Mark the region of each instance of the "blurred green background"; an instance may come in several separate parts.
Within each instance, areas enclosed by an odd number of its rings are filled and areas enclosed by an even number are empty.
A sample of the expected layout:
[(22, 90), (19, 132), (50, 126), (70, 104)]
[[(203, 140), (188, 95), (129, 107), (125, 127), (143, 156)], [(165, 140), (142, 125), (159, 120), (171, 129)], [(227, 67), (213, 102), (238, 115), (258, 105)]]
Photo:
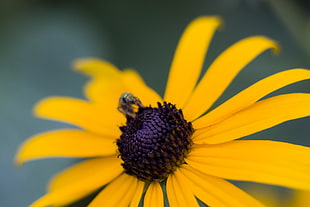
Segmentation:
[[(190, 21), (201, 15), (220, 15), (225, 21), (223, 28), (217, 32), (211, 45), (205, 65), (207, 67), (218, 54), (230, 45), (245, 37), (255, 35), (266, 35), (278, 41), (281, 46), (281, 53), (277, 57), (267, 51), (247, 66), (232, 84), (219, 101), (224, 100), (258, 80), (276, 72), (297, 67), (310, 68), (310, 42), (309, 5), (308, 1), (246, 0), (196, 0), (192, 1), (178, 0), (165, 0), (147, 1), (137, 0), (119, 1), (47, 0), (43, 1), (1, 0), (0, 5), (0, 126), (1, 139), (0, 150), (0, 207), (21, 207), (26, 206), (45, 193), (45, 186), (52, 175), (75, 161), (71, 159), (52, 159), (26, 163), (22, 168), (15, 167), (13, 162), (15, 153), (19, 145), (31, 135), (47, 130), (68, 127), (64, 124), (37, 119), (32, 116), (32, 107), (39, 100), (47, 96), (57, 95), (83, 98), (82, 88), (87, 78), (70, 70), (71, 62), (77, 58), (98, 57), (109, 61), (121, 68), (135, 68), (144, 78), (147, 83), (161, 94), (163, 94), (169, 68), (177, 42), (183, 30)], [(310, 118), (305, 118), (286, 123), (269, 130), (247, 137), (251, 139), (268, 139), (284, 141), (310, 146), (309, 128)], [(282, 89), (275, 93), (298, 92), (310, 92), (310, 83), (305, 81)]]

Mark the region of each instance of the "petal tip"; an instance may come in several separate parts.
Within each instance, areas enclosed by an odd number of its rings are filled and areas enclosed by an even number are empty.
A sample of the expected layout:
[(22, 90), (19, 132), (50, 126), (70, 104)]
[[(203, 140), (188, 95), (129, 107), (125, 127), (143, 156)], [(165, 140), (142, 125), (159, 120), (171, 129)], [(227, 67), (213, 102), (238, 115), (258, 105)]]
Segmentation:
[(14, 163), (15, 167), (18, 167), (19, 168), (23, 166), (26, 161), (26, 159), (27, 158), (23, 157), (24, 152), (23, 154), (23, 150), (25, 143), (23, 143), (19, 148), (16, 153), (16, 154), (14, 158)]
[(84, 58), (73, 61), (72, 66), (74, 70), (81, 73), (91, 77), (100, 77), (101, 75), (112, 74), (117, 75), (119, 72), (117, 67), (109, 62), (98, 58), (93, 58), (89, 57), (91, 58)]
[(279, 44), (277, 43), (279, 42), (273, 41), (274, 43), (274, 45), (271, 49), (274, 55), (278, 55), (281, 51), (281, 48)]
[(193, 20), (193, 23), (211, 24), (213, 23), (215, 26), (216, 27), (220, 27), (223, 23), (223, 19), (220, 17), (215, 15), (213, 16), (200, 16)]
[(19, 168), (23, 166), (24, 162), (24, 160), (19, 156), (19, 152), (14, 159), (14, 163), (15, 167)]
[(245, 40), (250, 41), (256, 42), (257, 45), (263, 47), (261, 48), (269, 49), (271, 50), (273, 54), (278, 55), (280, 52), (281, 47), (280, 46), (278, 42), (268, 37), (264, 36), (254, 36), (246, 38), (245, 39)]
[(89, 57), (91, 58), (83, 58), (77, 59), (72, 62), (72, 68), (75, 70), (79, 71), (86, 67), (90, 64), (98, 62), (101, 62), (101, 60), (97, 58), (93, 58)]
[(33, 116), (40, 118), (44, 117), (44, 112), (43, 112), (46, 105), (47, 104), (50, 102), (52, 102), (54, 97), (49, 97), (42, 99), (37, 102), (33, 108), (32, 112), (33, 114)]
[(268, 43), (269, 41), (270, 46), (269, 46), (271, 50), (273, 53), (273, 54), (277, 55), (279, 54), (281, 49), (280, 44), (276, 41), (267, 37), (261, 37), (264, 38)]

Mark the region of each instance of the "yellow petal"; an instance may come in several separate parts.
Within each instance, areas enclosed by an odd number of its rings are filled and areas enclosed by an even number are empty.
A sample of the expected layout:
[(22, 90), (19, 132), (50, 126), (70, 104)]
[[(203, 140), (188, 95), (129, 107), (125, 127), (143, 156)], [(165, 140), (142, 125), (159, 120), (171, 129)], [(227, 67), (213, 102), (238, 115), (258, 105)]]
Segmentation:
[(186, 180), (189, 184), (191, 189), (195, 195), (197, 197), (203, 202), (209, 206), (224, 207), (230, 206), (247, 207), (251, 206), (252, 207), (262, 207), (263, 205), (246, 193), (232, 184), (228, 182), (223, 179), (212, 176), (207, 175), (196, 170), (192, 168), (187, 165), (183, 165), (180, 169), (180, 179)]
[(152, 182), (149, 186), (146, 192), (144, 200), (144, 206), (149, 207), (164, 207), (164, 203), (163, 192), (161, 187), (159, 183), (157, 182)]
[(247, 182), (246, 184), (242, 184), (242, 187), (244, 187), (246, 191), (252, 195), (258, 200), (268, 207), (290, 207), (295, 206), (290, 204), (290, 200), (292, 199), (283, 199), (283, 195), (279, 194), (277, 190), (274, 186), (266, 185), (259, 185), (255, 183), (249, 183)]
[(242, 40), (236, 43), (227, 49), (212, 63), (207, 71), (193, 92), (183, 110), (186, 118), (191, 121), (198, 117), (210, 108), (212, 105), (220, 96), (235, 77), (243, 68), (257, 56), (264, 51), (268, 49), (272, 49), (277, 50), (277, 46), (275, 42), (265, 37), (261, 36), (254, 36)]
[(75, 62), (74, 67), (79, 71), (85, 74), (90, 76), (91, 78), (90, 82), (86, 85), (85, 89), (85, 93), (88, 99), (95, 103), (100, 103), (101, 108), (106, 108), (111, 111), (116, 111), (120, 95), (128, 90), (124, 84), (121, 77), (122, 75), (122, 71), (118, 70), (115, 66), (105, 61), (97, 59), (80, 59)]
[(181, 177), (179, 171), (178, 173), (178, 169), (176, 172), (168, 177), (166, 186), (168, 199), (169, 205), (171, 207), (199, 207), (199, 206), (196, 199), (193, 194), (190, 188), (190, 184), (186, 180)]
[(77, 59), (77, 60), (73, 62), (73, 68), (78, 71), (91, 77), (99, 78), (100, 77), (112, 76), (116, 77), (119, 76), (120, 72), (114, 65), (106, 61), (96, 58), (84, 58), (80, 59)]
[(214, 33), (221, 23), (221, 20), (217, 17), (201, 17), (191, 22), (184, 32), (180, 40), (174, 56), (169, 75), (165, 93), (164, 100), (176, 104), (178, 108), (182, 108), (182, 107), (192, 91), (195, 86), (201, 71), (205, 56), (207, 50)]
[(293, 195), (294, 195), (293, 200), (292, 198), (291, 206), (298, 207), (303, 207), (310, 206), (310, 191), (295, 191)]
[(228, 117), (249, 106), (265, 96), (283, 87), (296, 82), (308, 79), (310, 79), (310, 70), (300, 69), (293, 69), (278, 73), (261, 80), (244, 90), (239, 93), (218, 107), (197, 120), (193, 124), (194, 128), (197, 129), (207, 127), (213, 125), (222, 120)]
[(132, 200), (130, 204), (130, 207), (138, 207), (139, 204), (143, 194), (144, 186), (145, 188), (145, 183), (141, 181), (138, 180), (137, 188), (135, 192), (134, 193)]
[(112, 108), (108, 108), (81, 100), (72, 98), (62, 97), (49, 97), (51, 98), (44, 99), (37, 104), (34, 110), (34, 112), (37, 116), (42, 118), (60, 121), (76, 125), (85, 129), (89, 131), (105, 135), (111, 136), (118, 137), (120, 133), (118, 126), (124, 121), (124, 117), (117, 110), (117, 105)]
[(98, 176), (98, 181), (100, 178), (100, 183), (104, 185), (109, 182), (114, 178), (118, 176), (123, 170), (121, 164), (121, 160), (115, 156), (109, 156), (111, 157), (98, 158), (90, 159), (79, 163), (59, 173), (50, 180), (48, 188), (48, 191), (55, 191), (70, 185), (74, 185), (78, 181), (91, 183), (92, 179)]
[(162, 98), (153, 90), (146, 85), (143, 80), (136, 71), (132, 70), (125, 70), (122, 75), (122, 79), (127, 88), (128, 88), (127, 92), (129, 92), (140, 99), (143, 105), (147, 106), (151, 104), (153, 106), (157, 106), (157, 102), (162, 102)]
[(135, 192), (138, 188), (138, 181), (135, 177), (127, 175), (128, 174), (123, 174), (113, 181), (98, 194), (95, 198), (88, 206), (89, 207), (109, 206), (112, 207), (128, 207), (135, 193)]
[(119, 98), (123, 93), (128, 91), (128, 90), (120, 80), (119, 78), (115, 79), (116, 78), (104, 77), (106, 78), (101, 78), (93, 79), (89, 82), (88, 83), (85, 88), (86, 94), (88, 94), (88, 97), (92, 97), (89, 99), (94, 103), (98, 104), (100, 108), (109, 110), (114, 113), (118, 113), (117, 109), (119, 101)]
[(115, 140), (111, 139), (107, 139), (101, 136), (87, 132), (78, 130), (60, 130), (56, 131), (52, 131), (43, 133), (35, 136), (26, 141), (20, 148), (16, 157), (16, 163), (20, 165), (26, 161), (30, 160), (43, 158), (50, 157), (87, 157), (104, 156), (115, 155), (117, 148), (115, 144)]
[(193, 137), (194, 143), (200, 143), (215, 144), (225, 142), (236, 139), (270, 128), (283, 122), (299, 118), (305, 117), (310, 115), (310, 94), (295, 93), (289, 94), (281, 95), (266, 99), (258, 102), (239, 112), (216, 124), (200, 130), (197, 130)]
[(111, 64), (107, 62), (97, 59), (84, 59), (78, 60), (75, 64), (75, 66), (78, 70), (91, 76), (92, 80), (88, 83), (85, 89), (85, 93), (90, 100), (100, 103), (103, 107), (111, 109), (116, 109), (117, 107), (120, 95), (125, 92), (129, 92), (133, 94), (138, 97), (144, 105), (150, 105), (148, 104), (156, 105), (157, 102), (161, 100), (160, 96), (153, 90), (146, 85), (141, 77), (133, 70), (129, 70), (121, 71)]
[(194, 145), (191, 152), (186, 160), (189, 165), (197, 170), (208, 174), (226, 179), (246, 181), (256, 182), (282, 186), (292, 188), (310, 190), (310, 148), (302, 146), (280, 142), (272, 141), (250, 140), (239, 140), (226, 143), (213, 145)]
[(85, 161), (78, 164), (66, 170), (58, 175), (51, 181), (50, 188), (50, 192), (45, 195), (32, 204), (31, 207), (54, 206), (63, 206), (80, 199), (84, 197), (98, 189), (106, 184), (119, 175), (123, 170), (120, 164), (120, 159), (113, 157), (107, 157), (105, 158), (98, 158)]

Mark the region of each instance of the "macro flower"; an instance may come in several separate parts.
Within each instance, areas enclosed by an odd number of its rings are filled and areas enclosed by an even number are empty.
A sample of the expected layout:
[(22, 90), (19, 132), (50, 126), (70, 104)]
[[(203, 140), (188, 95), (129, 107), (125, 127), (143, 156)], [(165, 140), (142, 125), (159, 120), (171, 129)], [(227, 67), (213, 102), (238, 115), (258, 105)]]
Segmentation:
[(74, 66), (76, 70), (89, 76), (90, 80), (85, 87), (86, 100), (64, 97), (50, 97), (39, 102), (33, 110), (38, 117), (72, 124), (80, 128), (50, 131), (33, 136), (22, 145), (17, 154), (16, 161), (19, 165), (30, 160), (52, 157), (65, 157), (88, 158), (61, 172), (51, 179), (46, 194), (33, 203), (31, 207), (56, 206), (64, 206), (100, 190), (88, 207), (111, 206), (137, 207), (141, 201), (145, 207), (158, 207), (166, 205), (163, 197), (167, 196), (167, 201), (171, 207), (192, 207), (199, 206), (197, 199), (209, 206), (237, 206), (252, 207), (264, 205), (233, 184), (228, 180), (256, 182), (298, 189), (310, 190), (310, 148), (283, 142), (260, 140), (238, 140), (238, 139), (272, 127), (281, 123), (310, 115), (310, 93), (296, 93), (284, 94), (265, 98), (271, 93), (285, 86), (310, 78), (310, 71), (305, 69), (292, 69), (274, 74), (255, 83), (216, 107), (212, 106), (239, 72), (258, 55), (271, 48), (276, 53), (279, 46), (272, 40), (263, 36), (254, 36), (243, 39), (232, 45), (217, 57), (209, 67), (206, 73), (201, 75), (201, 70), (208, 47), (214, 33), (222, 22), (217, 16), (198, 18), (191, 22), (184, 32), (177, 47), (171, 66), (165, 93), (163, 98), (145, 84), (142, 78), (132, 69), (120, 70), (110, 63), (96, 59), (82, 59), (75, 62)]

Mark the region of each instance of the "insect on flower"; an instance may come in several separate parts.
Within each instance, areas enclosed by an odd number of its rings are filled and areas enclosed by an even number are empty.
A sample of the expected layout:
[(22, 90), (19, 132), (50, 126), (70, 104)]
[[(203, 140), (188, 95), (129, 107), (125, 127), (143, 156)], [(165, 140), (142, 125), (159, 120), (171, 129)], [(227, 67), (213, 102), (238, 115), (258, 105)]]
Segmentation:
[[(278, 47), (276, 42), (264, 36), (254, 36), (242, 39), (225, 50), (211, 63), (206, 73), (201, 73), (207, 51), (214, 33), (221, 24), (221, 19), (216, 16), (202, 16), (190, 23), (181, 38), (172, 62), (163, 98), (147, 85), (136, 71), (130, 69), (120, 70), (108, 62), (93, 58), (79, 60), (74, 64), (77, 70), (91, 77), (85, 88), (86, 100), (67, 97), (50, 97), (39, 102), (33, 110), (38, 117), (71, 123), (79, 128), (53, 130), (33, 136), (20, 147), (16, 156), (16, 162), (19, 166), (27, 161), (51, 157), (69, 157), (86, 159), (59, 173), (51, 180), (46, 194), (30, 205), (30, 207), (67, 206), (97, 191), (99, 192), (87, 207), (117, 206), (172, 207), (199, 207), (200, 202), (210, 206), (264, 207), (265, 206), (229, 181), (243, 181), (268, 184), (303, 190), (310, 190), (310, 147), (269, 140), (237, 140), (291, 120), (310, 116), (310, 93), (293, 93), (269, 96), (272, 92), (291, 84), (310, 79), (310, 70), (298, 68), (280, 72), (260, 80), (231, 97), (215, 108), (214, 104), (241, 70), (258, 55), (269, 49), (277, 53)], [(120, 116), (120, 111), (126, 118)]]
[(137, 112), (137, 108), (136, 106), (140, 107), (144, 107), (141, 102), (139, 98), (135, 97), (133, 94), (126, 92), (122, 94), (119, 99), (119, 104), (117, 109), (127, 117), (129, 116), (130, 117), (134, 118), (135, 116), (136, 110)]

